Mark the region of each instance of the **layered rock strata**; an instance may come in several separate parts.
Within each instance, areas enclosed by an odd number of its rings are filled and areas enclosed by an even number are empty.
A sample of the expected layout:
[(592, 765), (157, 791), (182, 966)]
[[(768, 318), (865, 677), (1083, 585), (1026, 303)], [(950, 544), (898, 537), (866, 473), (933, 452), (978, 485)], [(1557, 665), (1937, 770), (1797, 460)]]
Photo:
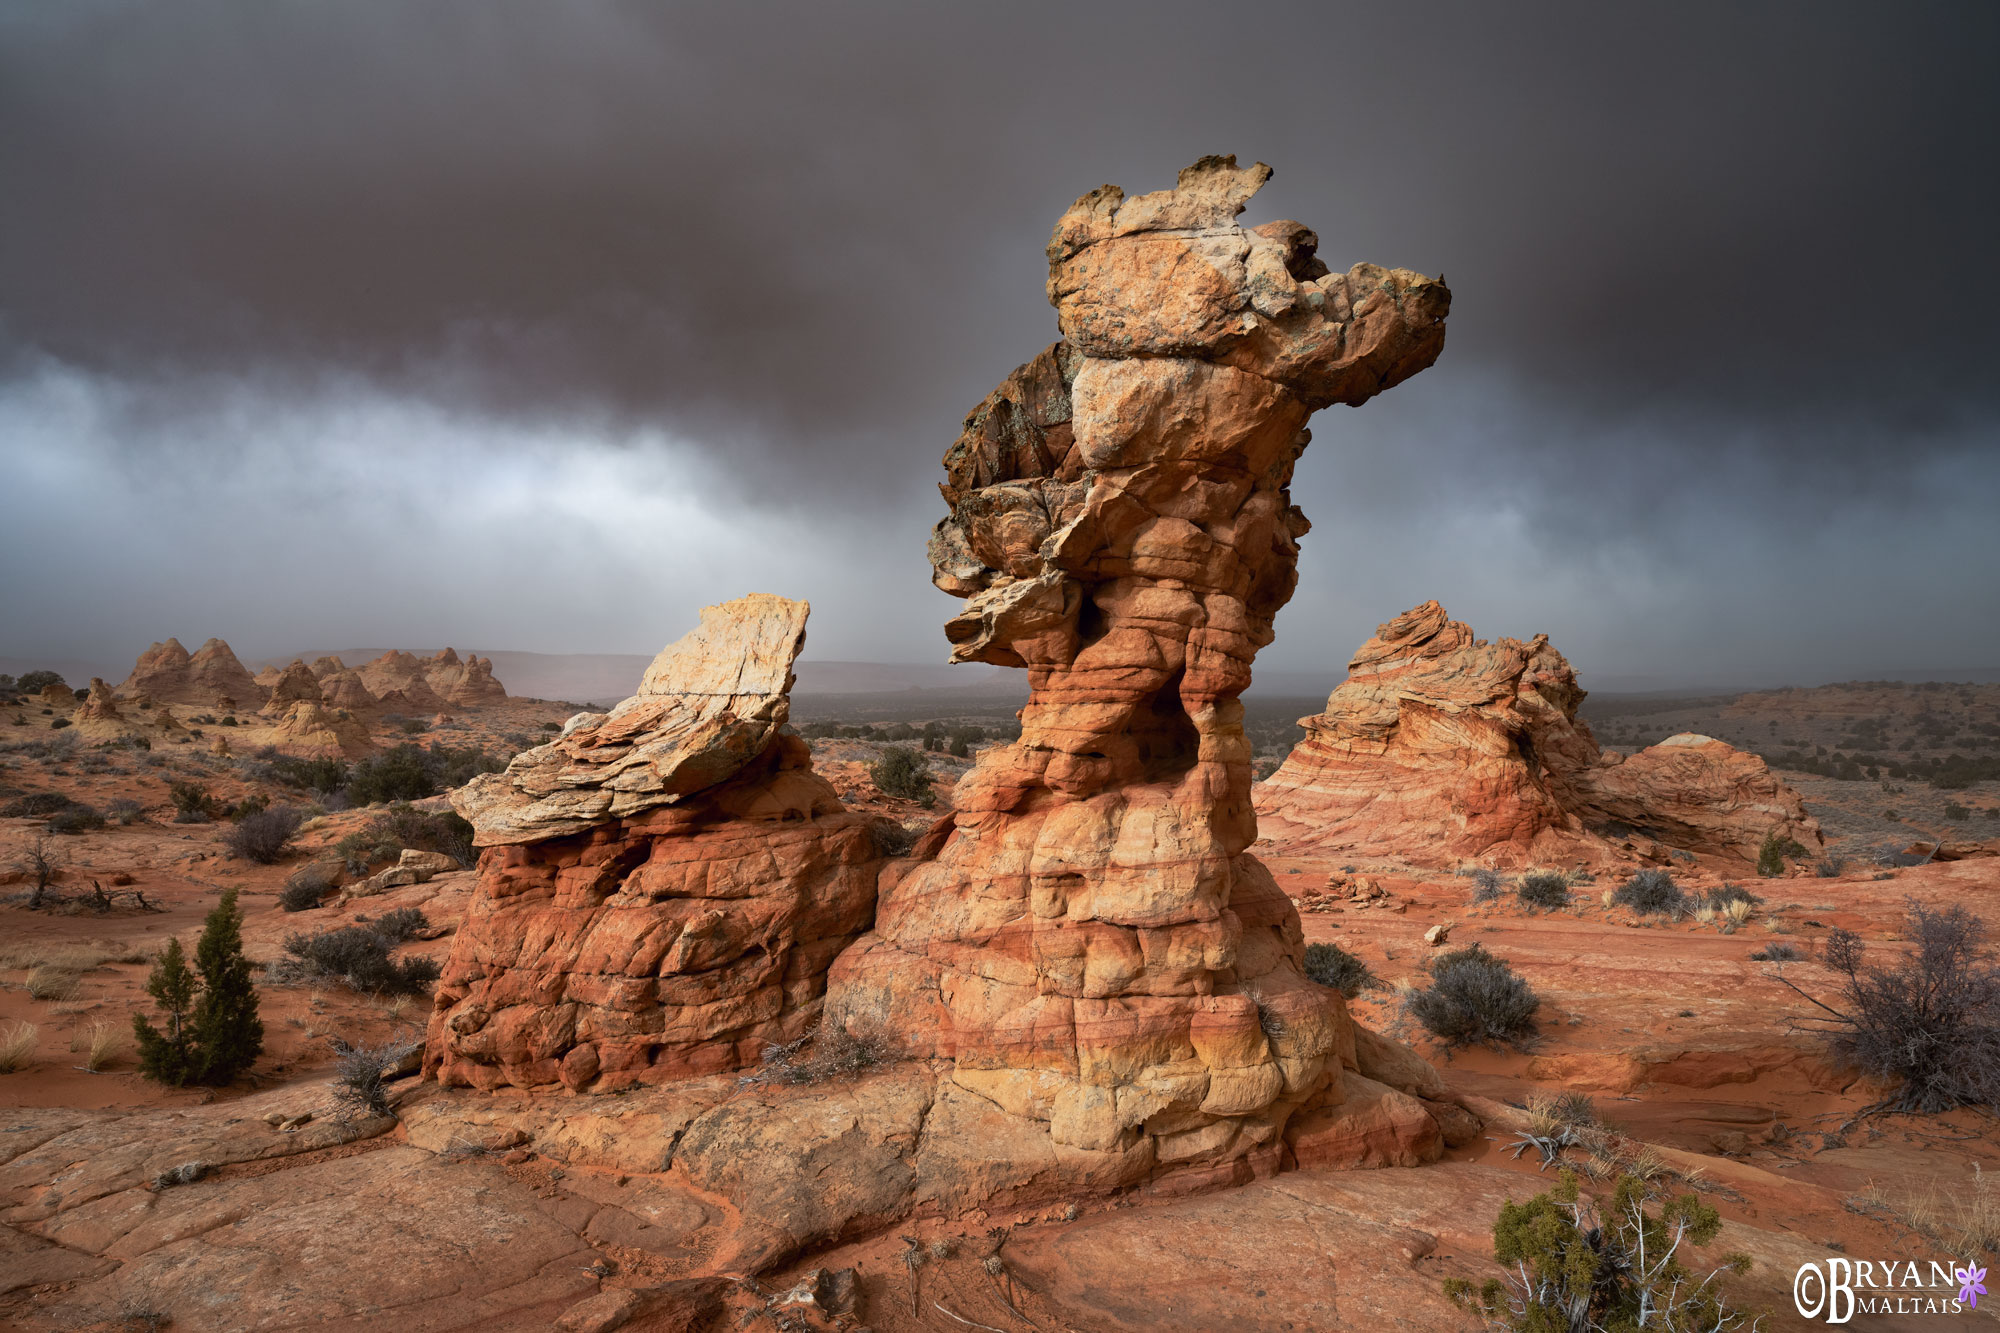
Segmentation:
[(1304, 980), (1298, 914), (1248, 848), (1257, 835), (1240, 695), (1294, 585), (1298, 540), (1309, 527), (1286, 490), (1315, 409), (1361, 402), (1429, 366), (1441, 351), (1449, 295), (1441, 284), (1413, 272), (1362, 265), (1335, 275), (1315, 258), (1316, 236), (1295, 222), (1244, 230), (1234, 219), (1271, 172), (1207, 157), (1182, 173), (1176, 189), (1130, 198), (1109, 185), (1081, 198), (1058, 223), (1047, 254), (1062, 340), (1013, 373), (970, 417), (945, 459), (948, 514), (930, 540), (935, 584), (967, 602), (946, 628), (955, 659), (1026, 667), (1032, 688), (1017, 744), (987, 750), (953, 794), (954, 813), (900, 875), (886, 874), (874, 931), (835, 962), (826, 1003), (829, 1029), (949, 1063), (945, 1086), (1054, 1151), (1069, 1179), (1119, 1183), (1166, 1171), (1275, 1168), (1293, 1112), (1375, 1086), (1357, 1073), (1356, 1035), (1339, 994)]
[(871, 922), (881, 861), (879, 820), (846, 812), (829, 784), (813, 772), (806, 744), (784, 729), (794, 662), (804, 640), (807, 604), (759, 594), (705, 610), (699, 628), (655, 658), (637, 693), (606, 714), (578, 714), (558, 740), (516, 756), (504, 773), (483, 776), (452, 795), (483, 849), (478, 888), (436, 992), (425, 1071), (446, 1084), (601, 1091), (731, 1069), (755, 1062), (767, 1045), (795, 1040), (816, 1022), (828, 964)]
[(1795, 792), (1777, 779), (1760, 758), (1707, 737), (1681, 734), (1631, 756), (1603, 751), (1577, 709), (1586, 696), (1571, 666), (1542, 634), (1527, 642), (1503, 638), (1489, 644), (1431, 600), (1378, 627), (1377, 634), (1358, 650), (1323, 713), (1300, 720), (1307, 735), (1255, 793), (1260, 826), (1271, 843), (1284, 850), (1390, 857), (1416, 865), (1449, 866), (1477, 863), (1499, 868), (1657, 857), (1670, 848), (1753, 862), (1764, 839), (1774, 833), (1816, 850), (1824, 839)]

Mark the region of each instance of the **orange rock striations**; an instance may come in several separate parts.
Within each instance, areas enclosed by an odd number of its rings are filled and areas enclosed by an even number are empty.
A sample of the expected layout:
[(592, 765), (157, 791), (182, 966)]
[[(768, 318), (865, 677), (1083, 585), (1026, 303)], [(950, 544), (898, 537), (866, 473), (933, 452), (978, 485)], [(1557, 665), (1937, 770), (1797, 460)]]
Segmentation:
[(1572, 667), (1546, 639), (1481, 641), (1432, 600), (1386, 623), (1358, 650), (1322, 714), (1300, 720), (1307, 733), (1275, 773), (1254, 791), (1264, 836), (1281, 849), (1395, 858), (1415, 865), (1446, 866), (1475, 862), (1500, 868), (1662, 856), (1670, 848), (1753, 862), (1767, 835), (1790, 836), (1812, 850), (1825, 845), (1817, 824), (1760, 759), (1705, 736), (1679, 735), (1629, 757), (1603, 751), (1577, 710), (1585, 696)]
[(505, 773), (485, 775), (452, 795), (485, 851), (477, 894), (437, 988), (425, 1070), (445, 1084), (601, 1091), (710, 1073), (754, 1063), (766, 1045), (797, 1039), (816, 1021), (828, 965), (872, 920), (881, 861), (876, 819), (846, 812), (797, 737), (782, 731), (808, 607), (760, 594), (705, 610), (700, 628), (659, 654), (636, 695), (606, 714), (579, 714), (558, 740), (516, 756)]
[(138, 658), (133, 671), (117, 692), (126, 696), (144, 695), (160, 702), (231, 710), (262, 707), (269, 693), (237, 659), (227, 643), (213, 637), (191, 656), (174, 637), (162, 643), (155, 643)]
[[(1449, 294), (1437, 281), (1364, 264), (1334, 275), (1314, 258), (1315, 236), (1294, 222), (1246, 230), (1233, 220), (1271, 172), (1208, 157), (1181, 173), (1177, 189), (1129, 198), (1109, 185), (1081, 198), (1059, 222), (1049, 248), (1049, 294), (1064, 338), (1012, 374), (970, 417), (945, 459), (948, 515), (929, 545), (937, 586), (968, 600), (946, 629), (955, 659), (1026, 667), (1032, 689), (1018, 743), (987, 751), (953, 794), (955, 813), (884, 886), (874, 931), (835, 962), (826, 1002), (829, 1025), (951, 1063), (947, 1081), (1051, 1142), (1068, 1176), (1129, 1179), (1170, 1170), (1233, 1172), (1276, 1167), (1292, 1112), (1376, 1088), (1357, 1073), (1356, 1035), (1339, 994), (1304, 980), (1298, 914), (1248, 848), (1257, 832), (1239, 695), (1294, 585), (1298, 540), (1309, 527), (1286, 490), (1315, 409), (1360, 402), (1429, 366), (1441, 351)], [(1406, 1149), (1436, 1148), (1436, 1132), (1416, 1100), (1395, 1092)]]

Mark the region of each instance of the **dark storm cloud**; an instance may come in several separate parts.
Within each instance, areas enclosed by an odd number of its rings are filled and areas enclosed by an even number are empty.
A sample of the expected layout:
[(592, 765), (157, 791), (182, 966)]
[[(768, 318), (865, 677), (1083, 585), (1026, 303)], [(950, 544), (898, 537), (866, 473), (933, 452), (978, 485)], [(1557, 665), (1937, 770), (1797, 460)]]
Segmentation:
[[(1526, 515), (1517, 548), (1549, 560), (1703, 568), (1724, 548), (1784, 586), (1828, 511), (1865, 499), (1864, 524), (1991, 498), (2000, 379), (1994, 375), (1995, 9), (1960, 5), (1493, 6), (388, 4), (19, 4), (0, 15), (0, 374), (116, 385), (113, 449), (175, 448), (198, 469), (217, 402), (250, 389), (276, 413), (330, 410), (372, 393), (522, 430), (558, 426), (633, 449), (667, 437), (696, 452), (719, 504), (817, 505), (918, 549), (938, 456), (968, 406), (1054, 335), (1039, 250), (1059, 210), (1100, 181), (1156, 189), (1200, 152), (1235, 152), (1278, 168), (1251, 219), (1294, 216), (1318, 228), (1330, 263), (1364, 259), (1444, 273), (1457, 295), (1448, 349), (1434, 372), (1358, 414), (1327, 417), (1299, 488), (1306, 508), (1391, 533), (1428, 524), (1440, 549), (1478, 561), (1448, 530), (1498, 504)], [(1990, 549), (1960, 551), (1939, 598), (1995, 595)], [(1365, 626), (1402, 608), (1370, 598), (1347, 617)], [(1352, 640), (1345, 620), (1315, 652)]]

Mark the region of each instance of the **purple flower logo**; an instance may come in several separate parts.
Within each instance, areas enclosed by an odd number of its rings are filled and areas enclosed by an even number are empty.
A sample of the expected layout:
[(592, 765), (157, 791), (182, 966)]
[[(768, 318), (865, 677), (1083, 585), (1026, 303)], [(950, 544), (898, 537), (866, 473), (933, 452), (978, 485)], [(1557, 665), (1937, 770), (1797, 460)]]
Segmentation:
[(1962, 1269), (1954, 1269), (1953, 1278), (1962, 1284), (1957, 1299), (1967, 1303), (1970, 1308), (1976, 1311), (1979, 1295), (1986, 1293), (1987, 1289), (1984, 1284), (1986, 1268), (1974, 1268), (1969, 1265)]

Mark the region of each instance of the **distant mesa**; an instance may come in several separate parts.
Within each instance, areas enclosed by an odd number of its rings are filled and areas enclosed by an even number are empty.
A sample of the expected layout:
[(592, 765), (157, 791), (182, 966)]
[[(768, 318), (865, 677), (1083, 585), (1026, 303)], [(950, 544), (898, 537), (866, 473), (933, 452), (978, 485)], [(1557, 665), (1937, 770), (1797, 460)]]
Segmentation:
[(1431, 600), (1386, 623), (1357, 651), (1322, 714), (1300, 719), (1308, 734), (1254, 794), (1262, 836), (1281, 851), (1389, 857), (1414, 865), (1451, 866), (1472, 862), (1495, 867), (1658, 858), (1676, 849), (1753, 863), (1765, 838), (1776, 833), (1817, 851), (1825, 840), (1794, 790), (1775, 778), (1761, 758), (1705, 736), (1681, 734), (1628, 757), (1603, 750), (1576, 710), (1586, 696), (1571, 666), (1544, 636), (1487, 643)]

